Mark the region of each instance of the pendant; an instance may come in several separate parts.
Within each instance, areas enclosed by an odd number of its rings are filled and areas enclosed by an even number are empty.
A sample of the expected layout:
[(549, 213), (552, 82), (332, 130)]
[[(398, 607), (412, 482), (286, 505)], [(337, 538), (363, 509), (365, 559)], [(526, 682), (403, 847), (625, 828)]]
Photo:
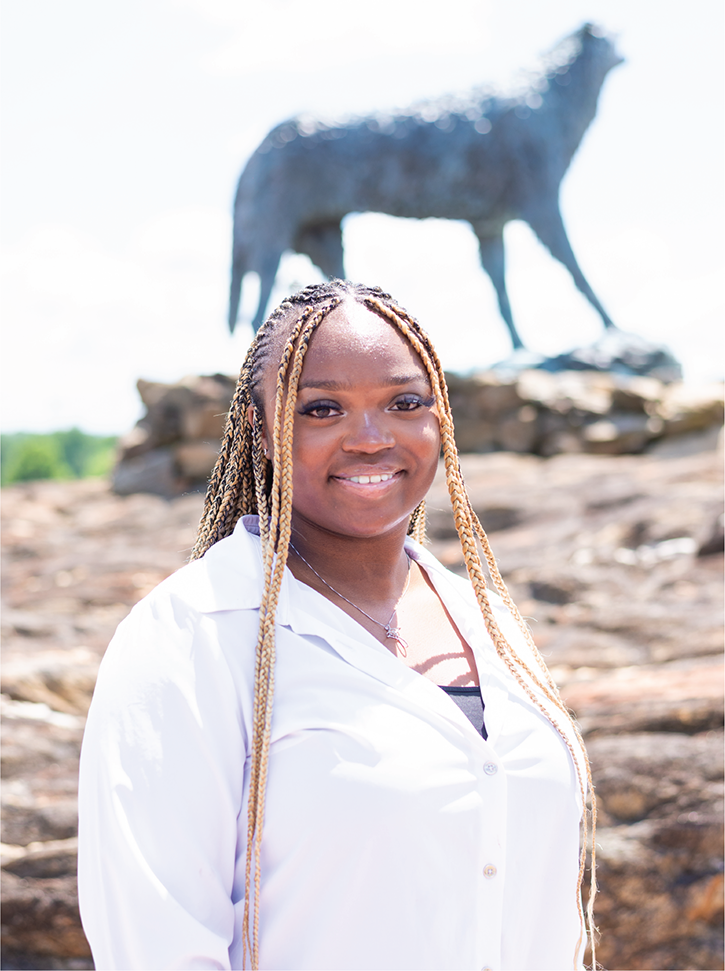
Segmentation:
[(400, 644), (401, 652), (404, 657), (407, 657), (407, 652), (408, 644), (402, 636), (399, 628), (393, 627), (387, 624), (384, 628), (386, 632), (386, 637), (395, 640)]

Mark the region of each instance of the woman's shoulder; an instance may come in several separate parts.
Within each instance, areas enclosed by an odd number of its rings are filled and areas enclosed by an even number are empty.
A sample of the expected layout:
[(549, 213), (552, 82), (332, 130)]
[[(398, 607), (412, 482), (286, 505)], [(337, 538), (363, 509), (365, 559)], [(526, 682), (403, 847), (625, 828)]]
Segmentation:
[(257, 614), (262, 588), (261, 561), (257, 539), (240, 525), (232, 535), (216, 543), (202, 557), (187, 564), (168, 577), (137, 603), (118, 627), (105, 657), (119, 659), (141, 656), (147, 665), (153, 656), (171, 654), (180, 657), (194, 652), (202, 639), (223, 649), (226, 640), (220, 633), (221, 618), (229, 611), (235, 611), (235, 629), (238, 644), (248, 626), (250, 639), (255, 637), (258, 624)]
[(255, 537), (248, 534), (242, 526), (232, 535), (216, 543), (199, 559), (187, 564), (168, 577), (136, 604), (118, 627), (106, 653), (102, 667), (103, 678), (131, 682), (134, 689), (167, 681), (171, 671), (178, 680), (187, 668), (192, 682), (198, 675), (198, 668), (216, 665), (223, 654), (232, 666), (244, 661), (250, 653), (243, 648), (256, 641), (261, 583), (261, 560), (255, 547)]
[(202, 614), (241, 609), (258, 609), (262, 591), (262, 564), (259, 537), (247, 529), (244, 522), (240, 520), (232, 534), (211, 546), (203, 556), (186, 564), (164, 580), (136, 605), (140, 608), (155, 610), (169, 604), (184, 605), (191, 611)]

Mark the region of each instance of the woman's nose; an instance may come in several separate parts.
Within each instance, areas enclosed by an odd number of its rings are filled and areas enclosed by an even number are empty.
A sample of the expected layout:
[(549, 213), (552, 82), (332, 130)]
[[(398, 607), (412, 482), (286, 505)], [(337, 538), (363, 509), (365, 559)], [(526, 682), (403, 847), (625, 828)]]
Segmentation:
[(343, 449), (347, 451), (374, 453), (392, 447), (395, 443), (395, 439), (383, 415), (364, 413), (352, 421), (347, 430), (343, 443)]

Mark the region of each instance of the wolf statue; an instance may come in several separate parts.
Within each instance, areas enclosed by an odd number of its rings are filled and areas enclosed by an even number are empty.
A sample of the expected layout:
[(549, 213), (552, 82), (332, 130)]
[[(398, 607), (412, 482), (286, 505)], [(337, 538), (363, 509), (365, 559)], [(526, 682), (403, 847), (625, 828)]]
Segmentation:
[(254, 270), (260, 277), (259, 305), (252, 324), (256, 332), (262, 322), (282, 254), (288, 250), (305, 253), (327, 276), (345, 278), (341, 221), (348, 213), (372, 211), (402, 217), (468, 220), (479, 241), (481, 262), (496, 288), (500, 312), (509, 330), (514, 349), (524, 347), (514, 324), (505, 284), (503, 228), (509, 220), (525, 220), (554, 257), (568, 268), (576, 285), (601, 315), (606, 329), (614, 326), (580, 270), (566, 233), (559, 206), (559, 186), (572, 158), (596, 112), (599, 93), (607, 73), (622, 61), (610, 40), (588, 23), (554, 49), (543, 72), (519, 96), (499, 97), (478, 91), (465, 98), (424, 105), (401, 114), (369, 117), (332, 125), (296, 118), (279, 125), (261, 142), (241, 174), (235, 200), (229, 325), (232, 332), (236, 323), (244, 273)]

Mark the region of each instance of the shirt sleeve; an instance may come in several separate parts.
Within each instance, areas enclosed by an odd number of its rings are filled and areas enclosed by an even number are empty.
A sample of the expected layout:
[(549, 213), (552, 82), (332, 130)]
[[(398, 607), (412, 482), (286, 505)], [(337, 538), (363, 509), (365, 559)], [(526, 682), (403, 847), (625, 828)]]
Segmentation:
[(246, 850), (238, 845), (238, 818), (242, 809), (244, 768), (248, 747), (240, 694), (219, 642), (213, 616), (200, 614), (161, 588), (134, 608), (113, 639), (102, 664), (83, 742), (79, 790), (79, 895), (82, 918), (97, 969), (230, 969), (229, 948), (234, 935), (235, 903), (232, 898), (236, 855)]

